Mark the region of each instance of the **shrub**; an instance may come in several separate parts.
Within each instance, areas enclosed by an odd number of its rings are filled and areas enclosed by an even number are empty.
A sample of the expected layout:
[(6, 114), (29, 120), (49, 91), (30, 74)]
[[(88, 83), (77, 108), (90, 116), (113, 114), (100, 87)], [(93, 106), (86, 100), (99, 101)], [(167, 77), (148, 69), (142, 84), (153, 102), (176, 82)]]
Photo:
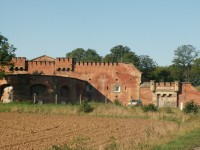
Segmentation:
[(117, 98), (115, 101), (114, 99), (114, 104), (117, 106), (122, 106), (122, 104)]
[(153, 104), (147, 104), (149, 105), (144, 105), (142, 108), (144, 112), (150, 112), (148, 111), (155, 112), (158, 110), (158, 107)]
[(192, 100), (191, 102), (187, 102), (185, 105), (184, 109), (182, 110), (186, 113), (198, 113), (199, 106), (194, 102)]
[(87, 99), (84, 99), (81, 104), (80, 107), (80, 111), (83, 112), (88, 113), (93, 111), (93, 107), (89, 104)]

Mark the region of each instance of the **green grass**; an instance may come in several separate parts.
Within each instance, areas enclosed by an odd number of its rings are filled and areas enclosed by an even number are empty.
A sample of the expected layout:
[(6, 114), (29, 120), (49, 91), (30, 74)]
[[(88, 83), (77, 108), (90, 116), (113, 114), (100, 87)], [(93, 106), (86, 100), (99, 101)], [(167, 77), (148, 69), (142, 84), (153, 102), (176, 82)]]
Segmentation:
[(162, 145), (154, 147), (153, 150), (190, 150), (194, 148), (194, 147), (198, 147), (199, 146), (200, 148), (200, 128), (198, 128), (182, 136), (180, 136), (174, 140), (169, 142), (169, 143)]
[(0, 103), (0, 112), (13, 112), (26, 113), (30, 113), (47, 114), (76, 114), (78, 111), (79, 105), (63, 105), (45, 104), (41, 105), (37, 104), (33, 104), (28, 102), (21, 102), (23, 103), (15, 102), (14, 102), (6, 104)]

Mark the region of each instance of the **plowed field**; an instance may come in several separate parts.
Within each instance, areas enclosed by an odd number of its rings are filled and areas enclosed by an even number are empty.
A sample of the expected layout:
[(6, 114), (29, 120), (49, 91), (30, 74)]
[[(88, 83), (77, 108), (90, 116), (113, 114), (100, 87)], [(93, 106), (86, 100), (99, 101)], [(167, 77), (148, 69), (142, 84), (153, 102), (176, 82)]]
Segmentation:
[(53, 145), (60, 145), (67, 144), (73, 147), (84, 147), (87, 149), (91, 148), (94, 149), (103, 149), (110, 144), (115, 143), (119, 144), (124, 149), (130, 149), (139, 143), (143, 143), (148, 140), (157, 139), (166, 135), (170, 132), (176, 130), (177, 126), (173, 123), (160, 121), (152, 121), (143, 119), (139, 119), (102, 117), (79, 116), (77, 115), (73, 116), (55, 115), (30, 114), (20, 113), (0, 113), (0, 149), (14, 149), (12, 150), (21, 149), (19, 150), (27, 149), (25, 150), (34, 149), (51, 149)]

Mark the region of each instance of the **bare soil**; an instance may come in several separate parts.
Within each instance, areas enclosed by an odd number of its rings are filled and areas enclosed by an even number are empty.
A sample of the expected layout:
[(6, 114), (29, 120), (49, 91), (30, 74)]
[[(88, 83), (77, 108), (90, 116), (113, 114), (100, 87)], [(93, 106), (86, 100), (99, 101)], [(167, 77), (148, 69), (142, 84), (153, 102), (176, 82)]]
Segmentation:
[(176, 131), (177, 127), (175, 123), (159, 121), (147, 120), (143, 119), (123, 118), (99, 117), (92, 117), (83, 115), (81, 116), (77, 115), (73, 116), (55, 115), (30, 114), (22, 113), (0, 113), (0, 149), (3, 150), (11, 149), (15, 150), (17, 149), (21, 150), (26, 149), (26, 150), (33, 149), (51, 149), (53, 145), (62, 145), (67, 144), (73, 147), (82, 147), (96, 149), (103, 149), (113, 143), (117, 143), (125, 149), (129, 149), (135, 145), (153, 139), (157, 140), (161, 137), (163, 137), (172, 131)]

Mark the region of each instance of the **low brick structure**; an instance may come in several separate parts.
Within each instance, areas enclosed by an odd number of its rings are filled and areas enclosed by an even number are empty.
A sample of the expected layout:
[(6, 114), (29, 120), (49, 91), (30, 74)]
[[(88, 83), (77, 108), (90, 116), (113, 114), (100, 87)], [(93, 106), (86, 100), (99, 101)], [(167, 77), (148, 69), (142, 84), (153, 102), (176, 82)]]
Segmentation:
[[(80, 95), (79, 91), (80, 87), (73, 84), (79, 85), (78, 84), (82, 85), (82, 82), (87, 83), (85, 86), (85, 90), (82, 90), (83, 95), (87, 97), (92, 100), (103, 101), (112, 101), (118, 100), (125, 105), (126, 105), (131, 98), (139, 99), (139, 93), (141, 78), (141, 72), (137, 70), (134, 66), (130, 64), (120, 63), (108, 63), (86, 62), (75, 62), (74, 59), (68, 58), (57, 58), (55, 59), (45, 55), (28, 61), (25, 57), (18, 57), (13, 59), (14, 67), (8, 68), (7, 69), (12, 79), (8, 81), (7, 79), (6, 83), (1, 83), (1, 94), (2, 92), (2, 88), (6, 85), (13, 85), (14, 95), (15, 97), (17, 89), (23, 89), (21, 80), (26, 81), (26, 86), (30, 91), (32, 86), (41, 85), (40, 86), (41, 90), (52, 90), (53, 93), (57, 93), (58, 89), (54, 88), (54, 89), (48, 87), (47, 83), (52, 84), (56, 81), (61, 79), (67, 81), (65, 91), (71, 94), (70, 97), (76, 97)], [(18, 91), (18, 95), (28, 95), (29, 98), (32, 97), (32, 93), (27, 91), (22, 94)], [(16, 81), (17, 83), (14, 84), (14, 77), (11, 75), (15, 75), (15, 78), (21, 78)], [(67, 90), (72, 89), (77, 92), (72, 93)], [(37, 76), (37, 80), (33, 79)], [(37, 82), (40, 81), (40, 83)], [(1, 81), (2, 82), (6, 81)]]
[(144, 104), (147, 104), (152, 103), (160, 107), (181, 107), (181, 103), (184, 105), (186, 102), (193, 101), (198, 104), (200, 105), (200, 92), (193, 87), (190, 83), (178, 82), (177, 81), (173, 82), (161, 82), (149, 81), (151, 82), (146, 82), (140, 85), (140, 98), (142, 99)]
[(200, 104), (200, 94), (190, 83), (168, 82), (163, 82), (157, 83), (154, 81), (146, 82), (141, 84), (141, 73), (137, 68), (130, 64), (123, 63), (85, 62), (75, 62), (74, 59), (68, 58), (54, 58), (44, 55), (28, 61), (25, 57), (19, 57), (13, 58), (14, 67), (6, 68), (6, 70), (9, 74), (6, 79), (0, 81), (0, 91), (1, 101), (5, 101), (33, 99), (35, 93), (38, 99), (41, 99), (45, 102), (52, 102), (57, 101), (58, 103), (65, 102), (78, 102), (81, 97), (86, 97), (91, 100), (105, 102), (118, 100), (125, 105), (132, 99), (141, 99), (144, 105), (145, 104), (153, 103), (160, 107), (178, 107), (188, 101), (192, 100), (199, 104)]

